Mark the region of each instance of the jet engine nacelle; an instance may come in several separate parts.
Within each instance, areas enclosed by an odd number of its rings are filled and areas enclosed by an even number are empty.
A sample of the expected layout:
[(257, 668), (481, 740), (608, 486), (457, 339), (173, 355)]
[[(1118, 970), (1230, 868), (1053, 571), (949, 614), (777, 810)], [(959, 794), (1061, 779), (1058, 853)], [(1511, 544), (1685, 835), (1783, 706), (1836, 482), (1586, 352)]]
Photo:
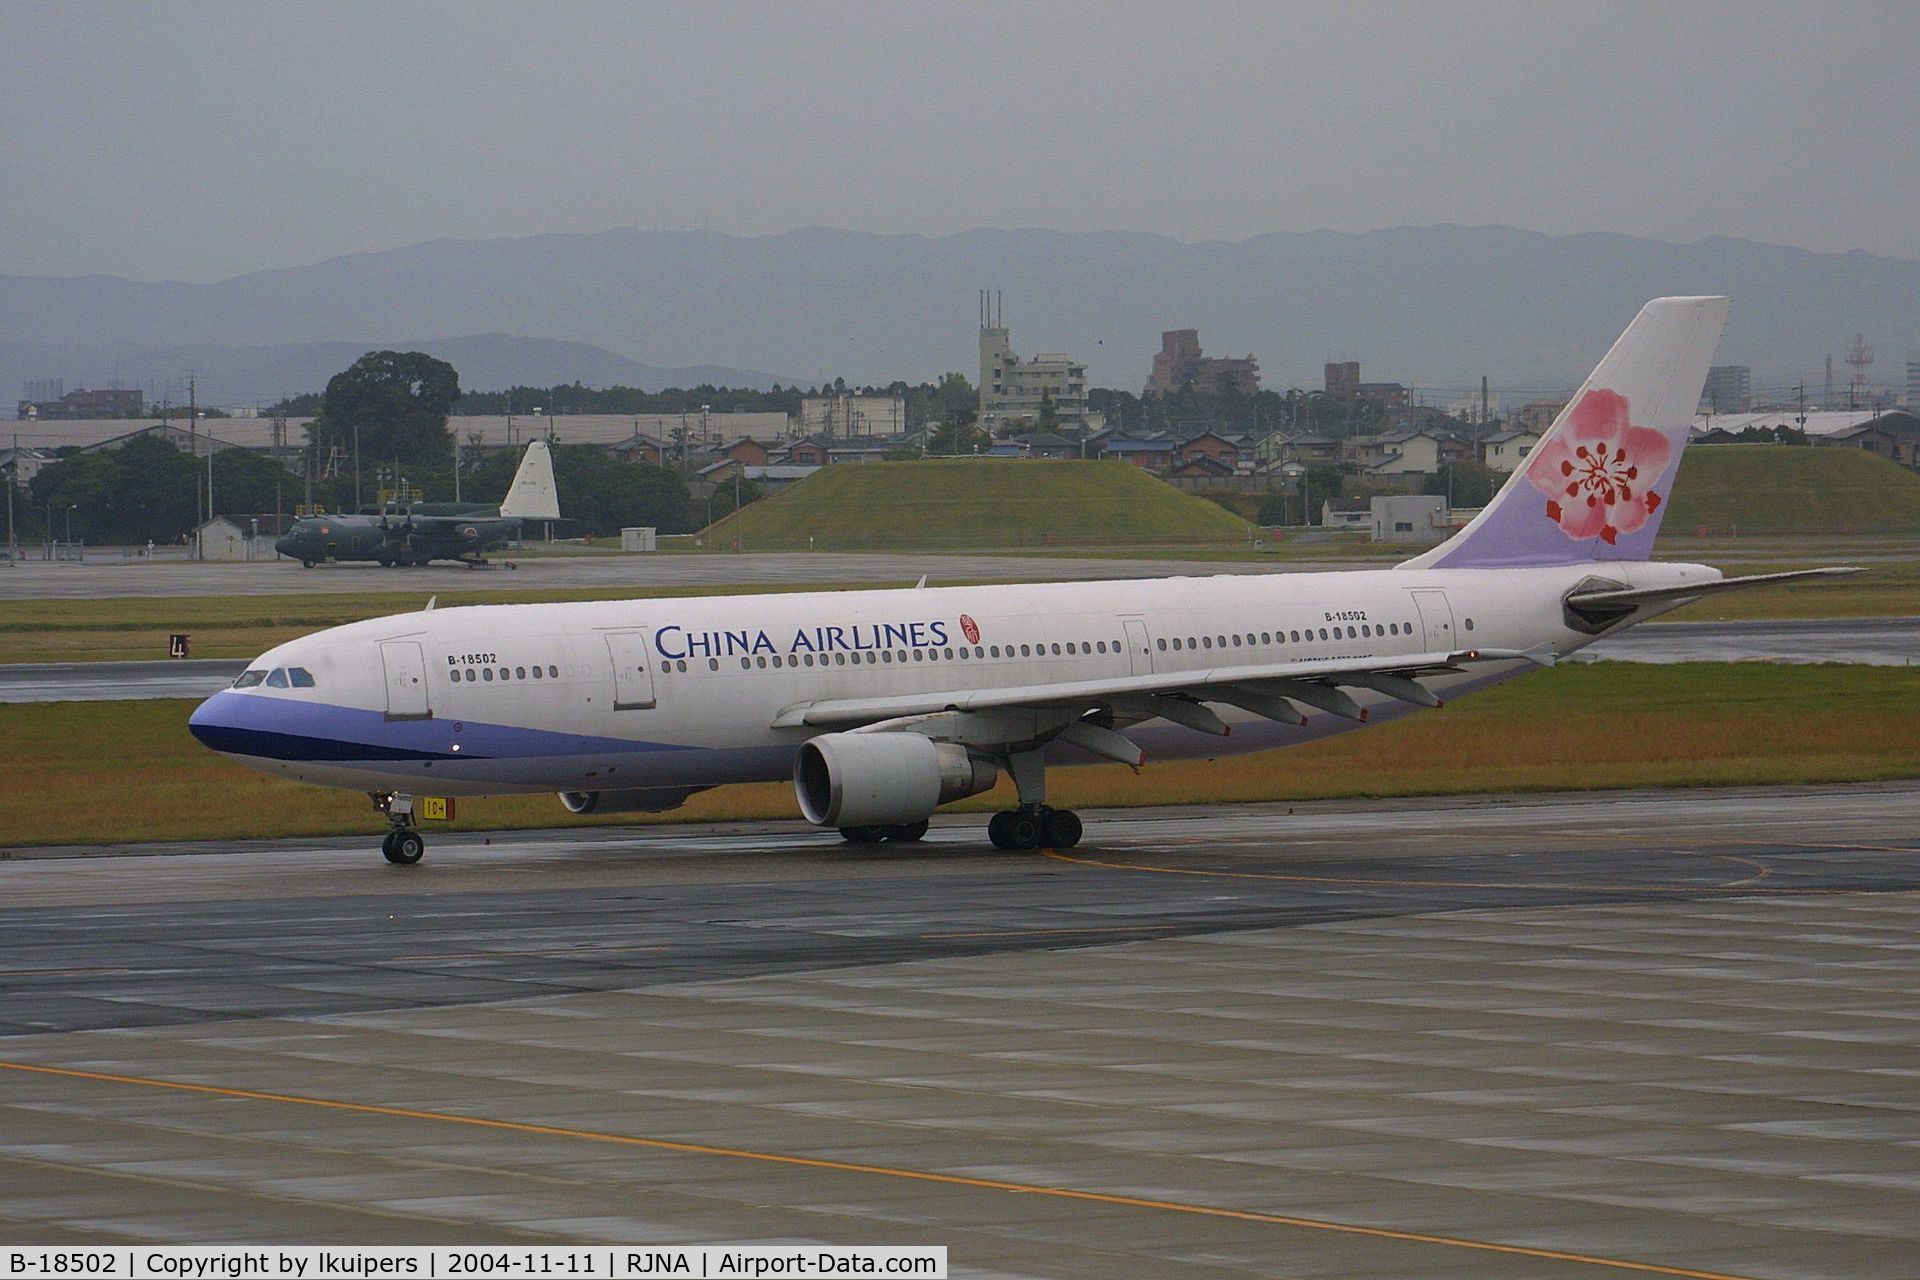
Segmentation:
[(575, 814), (630, 812), (660, 813), (678, 809), (691, 795), (708, 788), (696, 787), (685, 788), (664, 787), (605, 791), (570, 791), (557, 793), (563, 807)]
[(794, 768), (795, 791), (805, 818), (817, 826), (846, 827), (912, 823), (928, 818), (939, 805), (990, 789), (998, 778), (994, 763), (974, 757), (960, 744), (938, 743), (918, 734), (899, 732), (837, 733), (818, 736), (801, 745)]

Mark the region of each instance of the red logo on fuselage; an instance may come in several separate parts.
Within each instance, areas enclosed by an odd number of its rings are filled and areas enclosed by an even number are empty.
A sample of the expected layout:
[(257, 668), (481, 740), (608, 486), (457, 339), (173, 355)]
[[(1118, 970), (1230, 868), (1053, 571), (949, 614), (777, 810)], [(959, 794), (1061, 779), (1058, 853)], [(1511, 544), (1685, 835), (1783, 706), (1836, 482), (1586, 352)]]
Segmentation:
[(969, 615), (962, 614), (959, 619), (961, 628), (969, 643), (976, 644), (980, 641), (980, 631), (978, 626)]

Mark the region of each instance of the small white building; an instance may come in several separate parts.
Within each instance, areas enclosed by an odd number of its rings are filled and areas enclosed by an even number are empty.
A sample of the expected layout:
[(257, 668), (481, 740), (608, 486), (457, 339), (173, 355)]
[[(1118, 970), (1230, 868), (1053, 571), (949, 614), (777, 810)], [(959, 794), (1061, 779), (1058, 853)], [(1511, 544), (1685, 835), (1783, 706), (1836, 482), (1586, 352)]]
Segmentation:
[(621, 548), (622, 552), (645, 553), (658, 551), (656, 527), (626, 527), (621, 529)]
[(194, 532), (197, 559), (205, 561), (234, 562), (273, 558), (274, 553), (270, 538), (255, 535), (250, 527), (245, 527), (226, 517), (217, 516), (198, 527)]
[(1409, 494), (1372, 497), (1370, 515), (1371, 537), (1374, 542), (1428, 544), (1440, 542), (1451, 532), (1445, 497), (1436, 495)]

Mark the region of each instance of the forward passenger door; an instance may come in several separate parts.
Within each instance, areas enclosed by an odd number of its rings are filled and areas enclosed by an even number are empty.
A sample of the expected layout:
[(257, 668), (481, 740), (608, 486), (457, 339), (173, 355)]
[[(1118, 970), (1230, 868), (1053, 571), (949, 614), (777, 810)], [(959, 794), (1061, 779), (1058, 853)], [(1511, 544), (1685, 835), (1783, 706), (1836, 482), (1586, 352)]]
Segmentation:
[(615, 710), (652, 708), (657, 706), (648, 629), (608, 632), (605, 637), (614, 676), (614, 706)]

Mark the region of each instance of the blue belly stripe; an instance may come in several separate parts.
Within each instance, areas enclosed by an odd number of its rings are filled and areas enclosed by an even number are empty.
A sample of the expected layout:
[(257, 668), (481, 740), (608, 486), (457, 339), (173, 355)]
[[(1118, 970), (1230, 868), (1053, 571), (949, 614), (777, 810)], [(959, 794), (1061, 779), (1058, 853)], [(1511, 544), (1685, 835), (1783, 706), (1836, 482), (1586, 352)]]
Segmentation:
[(295, 761), (423, 761), (508, 758), (533, 758), (680, 750), (670, 744), (569, 733), (492, 723), (443, 719), (389, 721), (381, 712), (274, 695), (225, 691), (205, 701), (190, 717), (189, 730), (213, 750), (259, 758)]

